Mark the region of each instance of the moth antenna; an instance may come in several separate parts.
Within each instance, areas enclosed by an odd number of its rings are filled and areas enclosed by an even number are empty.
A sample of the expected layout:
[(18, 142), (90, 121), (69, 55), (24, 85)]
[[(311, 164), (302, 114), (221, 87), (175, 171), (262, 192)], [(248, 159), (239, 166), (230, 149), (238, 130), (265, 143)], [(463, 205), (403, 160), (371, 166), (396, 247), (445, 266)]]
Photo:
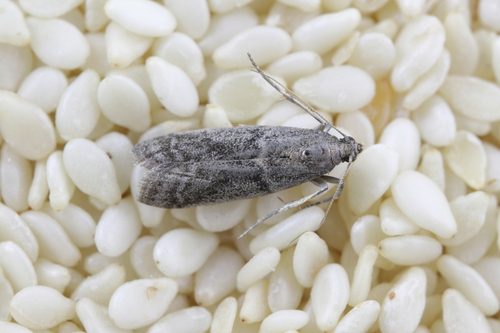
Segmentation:
[(253, 67), (253, 71), (257, 72), (259, 74), (276, 90), (286, 99), (292, 103), (298, 106), (310, 115), (320, 123), (324, 125), (325, 127), (324, 131), (327, 132), (331, 129), (335, 130), (341, 135), (345, 138), (346, 135), (336, 128), (322, 116), (313, 108), (305, 102), (299, 97), (291, 90), (269, 75), (262, 70), (256, 63), (249, 52), (247, 55)]

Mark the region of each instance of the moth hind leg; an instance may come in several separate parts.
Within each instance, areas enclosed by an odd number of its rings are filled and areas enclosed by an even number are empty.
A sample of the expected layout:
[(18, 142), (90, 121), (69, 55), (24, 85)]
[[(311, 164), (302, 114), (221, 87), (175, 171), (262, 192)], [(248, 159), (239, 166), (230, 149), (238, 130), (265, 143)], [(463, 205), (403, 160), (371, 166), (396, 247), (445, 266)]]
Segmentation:
[(238, 236), (238, 239), (242, 238), (255, 228), (271, 218), (276, 215), (293, 208), (299, 207), (307, 202), (312, 199), (324, 193), (328, 190), (328, 181), (327, 181), (321, 177), (310, 181), (320, 188), (314, 192), (299, 199), (292, 201), (286, 203), (281, 207), (272, 211), (260, 219), (255, 223), (244, 231), (243, 233)]

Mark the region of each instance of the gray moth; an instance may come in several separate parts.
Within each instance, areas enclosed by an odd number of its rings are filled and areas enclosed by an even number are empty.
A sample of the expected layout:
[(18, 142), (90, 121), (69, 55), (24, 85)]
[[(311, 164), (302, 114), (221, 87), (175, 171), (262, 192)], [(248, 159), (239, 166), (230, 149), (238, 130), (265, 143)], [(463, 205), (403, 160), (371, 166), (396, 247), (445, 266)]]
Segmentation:
[[(334, 183), (338, 185), (334, 195), (323, 202), (336, 200), (342, 190), (344, 177), (336, 178), (326, 175), (342, 162), (351, 164), (362, 150), (362, 146), (351, 137), (342, 133), (296, 96), (278, 82), (260, 70), (250, 57), (255, 70), (287, 99), (301, 107), (319, 122), (318, 129), (307, 129), (277, 126), (241, 126), (233, 128), (204, 129), (170, 134), (146, 140), (137, 144), (133, 149), (137, 164), (142, 168), (142, 174), (139, 184), (137, 199), (144, 204), (166, 208), (180, 208), (256, 197), (286, 189), (310, 181), (319, 186), (318, 190), (312, 194), (286, 204), (280, 209), (271, 213), (255, 225), (284, 210), (300, 206), (329, 189), (327, 183)], [(340, 137), (329, 134), (330, 129), (336, 130)]]

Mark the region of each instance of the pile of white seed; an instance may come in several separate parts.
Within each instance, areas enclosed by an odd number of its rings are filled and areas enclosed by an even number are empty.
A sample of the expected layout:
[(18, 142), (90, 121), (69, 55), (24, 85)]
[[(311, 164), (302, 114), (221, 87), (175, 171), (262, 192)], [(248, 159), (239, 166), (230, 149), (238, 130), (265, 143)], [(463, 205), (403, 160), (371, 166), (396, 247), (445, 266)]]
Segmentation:
[[(0, 0), (0, 332), (5, 333), (231, 333), (362, 333), (471, 333), (500, 332), (500, 209), (500, 1), (489, 0)], [(145, 139), (186, 130), (247, 125), (318, 127), (317, 121), (287, 101), (252, 70), (246, 53), (250, 51), (257, 64), (317, 109), (325, 117), (365, 146), (350, 170), (342, 196), (334, 204), (323, 225), (325, 206), (315, 206), (278, 215), (239, 240), (237, 236), (267, 213), (316, 190), (311, 183), (254, 199), (193, 208), (168, 210), (144, 205), (135, 200), (140, 174), (134, 171), (133, 144)], [(341, 176), (346, 166), (341, 164), (331, 175)]]

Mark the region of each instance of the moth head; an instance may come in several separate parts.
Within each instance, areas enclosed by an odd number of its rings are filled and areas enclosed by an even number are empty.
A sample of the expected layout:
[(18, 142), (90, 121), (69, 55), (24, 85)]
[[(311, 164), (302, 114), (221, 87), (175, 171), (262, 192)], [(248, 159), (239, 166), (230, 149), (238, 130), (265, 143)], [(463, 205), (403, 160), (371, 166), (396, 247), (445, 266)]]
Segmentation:
[(363, 146), (359, 143), (355, 141), (355, 139), (349, 136), (345, 136), (339, 140), (342, 145), (341, 152), (342, 150), (342, 157), (341, 157), (343, 162), (353, 162), (362, 151), (363, 150)]

